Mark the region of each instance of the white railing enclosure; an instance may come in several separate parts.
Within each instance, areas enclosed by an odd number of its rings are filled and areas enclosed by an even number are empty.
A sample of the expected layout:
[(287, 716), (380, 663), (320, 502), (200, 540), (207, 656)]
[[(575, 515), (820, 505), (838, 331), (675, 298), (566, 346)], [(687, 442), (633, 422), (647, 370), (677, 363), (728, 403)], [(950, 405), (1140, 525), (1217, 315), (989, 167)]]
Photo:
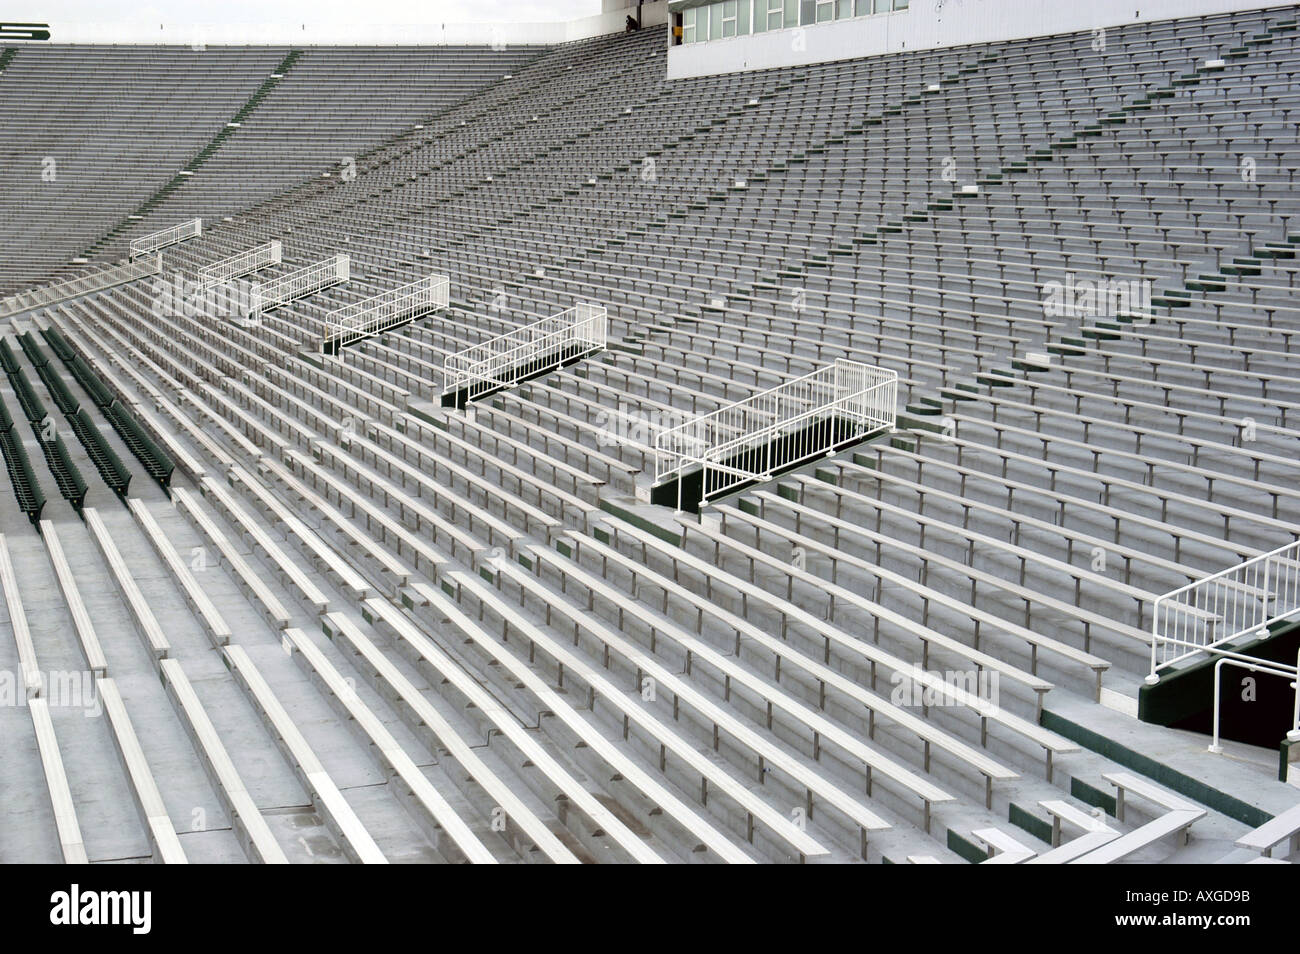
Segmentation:
[(1238, 658), (1234, 655), (1221, 657), (1215, 662), (1212, 719), (1212, 741), (1208, 748), (1210, 752), (1219, 754), (1223, 751), (1220, 741), (1221, 711), (1223, 668), (1229, 666), (1254, 674), (1264, 674), (1289, 680), (1289, 685), (1295, 690), (1290, 724), (1285, 737), (1292, 742), (1300, 742), (1300, 656), (1295, 665), (1291, 665), (1263, 660)]
[(268, 243), (235, 254), (227, 258), (198, 269), (197, 275), (201, 289), (207, 289), (254, 272), (269, 266), (280, 264), (282, 260), (282, 247), (280, 241), (275, 240)]
[(447, 357), (444, 363), (444, 395), (456, 395), (458, 402), (467, 402), (487, 392), (512, 385), (521, 378), (545, 372), (566, 362), (604, 349), (607, 342), (608, 320), (606, 307), (587, 303), (580, 303), (559, 314), (525, 326)]
[(162, 257), (160, 253), (146, 259), (122, 263), (92, 273), (16, 294), (0, 301), (0, 318), (63, 301), (85, 294), (161, 273), (162, 269)]
[[(897, 371), (841, 359), (825, 367), (659, 433), (655, 440), (655, 484), (682, 477), (688, 469), (703, 468), (703, 499), (720, 494), (737, 485), (770, 478), (775, 471), (832, 451), (836, 445), (867, 437), (874, 432), (897, 426)], [(787, 446), (778, 446), (783, 439), (792, 442)]]
[(1267, 635), (1268, 626), (1300, 612), (1300, 540), (1181, 587), (1156, 599), (1153, 608), (1150, 683), (1158, 681), (1157, 670), (1188, 659), (1249, 634)]
[(333, 343), (338, 346), (355, 341), (388, 328), (395, 323), (429, 311), (446, 308), (449, 303), (449, 279), (447, 275), (432, 274), (413, 282), (409, 283), (338, 309), (325, 316), (328, 332), (321, 348), (326, 349)]
[(286, 275), (255, 287), (251, 297), (250, 318), (295, 299), (348, 280), (350, 273), (350, 256), (341, 254), (317, 263), (304, 267)]
[(133, 240), (130, 245), (130, 258), (135, 258), (201, 235), (202, 231), (202, 219), (196, 218)]

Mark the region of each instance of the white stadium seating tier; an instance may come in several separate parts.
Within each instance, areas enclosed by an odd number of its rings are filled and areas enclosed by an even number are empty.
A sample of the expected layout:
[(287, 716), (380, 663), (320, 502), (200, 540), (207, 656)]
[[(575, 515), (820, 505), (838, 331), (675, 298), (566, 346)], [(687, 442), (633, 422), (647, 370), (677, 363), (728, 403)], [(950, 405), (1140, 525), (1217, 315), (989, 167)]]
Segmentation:
[[(1286, 639), (1300, 568), (1284, 548), (1300, 537), (1300, 312), (1296, 312), (1300, 89), (1295, 8), (1272, 8), (1111, 28), (1105, 54), (1078, 33), (673, 81), (664, 78), (663, 28), (533, 49), (219, 49), (27, 47), (0, 58), (0, 108), (32, 119), (31, 150), (76, 141), (43, 206), (0, 169), (0, 445), (14, 493), (0, 505), (1, 665), (19, 672), (30, 712), (5, 781), (27, 794), (22, 839), (0, 831), (0, 860), (317, 861), (1101, 864), (1297, 858), (1295, 789), (1246, 759), (1208, 753), (1197, 735), (1136, 720), (1158, 599), (1224, 569), (1277, 550), (1269, 577), (1231, 577), (1225, 591)], [(83, 668), (108, 724), (63, 719), (55, 663)], [(1236, 623), (1213, 600), (1183, 608), (1203, 647)], [(255, 275), (250, 307), (226, 314), (195, 292)], [(85, 785), (109, 777), (125, 807), (108, 827)], [(79, 88), (87, 74), (128, 105), (111, 112)], [(22, 112), (32, 89), (67, 103), (56, 115)], [(190, 804), (215, 817), (203, 828), (175, 814)]]

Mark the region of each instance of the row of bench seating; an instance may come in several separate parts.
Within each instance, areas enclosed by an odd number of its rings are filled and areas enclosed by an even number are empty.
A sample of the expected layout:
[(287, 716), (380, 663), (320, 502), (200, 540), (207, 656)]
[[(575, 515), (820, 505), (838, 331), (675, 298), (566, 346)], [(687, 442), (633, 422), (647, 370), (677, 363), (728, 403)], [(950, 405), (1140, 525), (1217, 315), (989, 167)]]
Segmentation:
[(148, 474), (166, 488), (176, 465), (167, 454), (160, 449), (144, 431), (130, 411), (117, 400), (95, 371), (69, 347), (56, 328), (44, 328), (45, 339), (70, 369), (78, 381), (91, 395), (94, 401), (127, 446), (142, 464)]
[[(1170, 273), (1192, 254), (1232, 252), (1267, 221), (1269, 199), (1180, 176), (1166, 195), (1139, 175), (1176, 144), (1136, 150), (1133, 136), (1079, 137), (1058, 161), (1014, 159), (1034, 135), (1052, 137), (1167, 84), (1170, 50), (1218, 43), (1245, 22), (1228, 16), (1141, 48), (1120, 70), (1051, 71), (1066, 39), (921, 54), (671, 86), (612, 53), (602, 75), (555, 79), (532, 103), (504, 99), (500, 117), (464, 111), (363, 161), (357, 181), (301, 189), (174, 254), (185, 268), (238, 247), (254, 229), (293, 236), (303, 262), (347, 247), (367, 280), (288, 308), (254, 328), (229, 328), (194, 316), (147, 316), (147, 296), (132, 288), (48, 310), (76, 350), (122, 370), (112, 390), (160, 442), (162, 429), (203, 458), (189, 470), (207, 503), (177, 489), (177, 506), (222, 553), (250, 541), (257, 558), (224, 562), (250, 597), (349, 714), (346, 677), (291, 620), (324, 611), (333, 643), (418, 726), (440, 695), (531, 766), (518, 776), (492, 769), (490, 784), (574, 803), (565, 825), (594, 858), (660, 859), (684, 845), (729, 860), (860, 855), (933, 857), (897, 829), (963, 826), (1010, 861), (1024, 854), (991, 825), (1012, 789), (1065, 817), (1052, 769), (1064, 760), (1072, 777), (1110, 766), (1037, 724), (1043, 694), (1062, 684), (1099, 696), (1103, 674), (1125, 669), (1142, 644), (1143, 606), (1166, 585), (1284, 529), (1294, 495), (1278, 491), (1266, 507), (1241, 502), (1256, 486), (1285, 487), (1283, 429), (1265, 421), (1257, 445), (1226, 452), (1229, 416), (1260, 404), (1290, 410), (1285, 371), (1259, 357), (1268, 392), (1247, 394), (1224, 352), (1213, 352), (1222, 413), (1180, 413), (1179, 402), (1203, 384), (1169, 348), (1146, 363), (1075, 360), (1011, 375), (1001, 365), (1073, 330), (1043, 317), (1037, 292), (1059, 267), (1104, 276), (1135, 255)], [(601, 505), (623, 510), (651, 456), (650, 441), (603, 442), (599, 414), (613, 406), (653, 415), (704, 411), (842, 354), (901, 364), (918, 421), (938, 386), (974, 396), (951, 409), (952, 440), (902, 435), (869, 468), (843, 459), (752, 494), (702, 523), (666, 524), (658, 534), (596, 519)], [(576, 296), (613, 301), (627, 350), (494, 397), (469, 417), (424, 412), (444, 355)], [(417, 323), (358, 347), (344, 370), (295, 357), (326, 311), (424, 269), (422, 253), (447, 257), (459, 300), (445, 320)], [(1010, 171), (958, 202), (923, 174), (955, 113), (995, 117), (961, 157)], [(1225, 136), (1247, 148), (1276, 135), (1262, 120), (1285, 59), (1259, 52), (1232, 77), (1270, 91), (1242, 99), (1248, 122)], [(652, 841), (607, 824), (593, 786), (531, 738), (548, 738), (591, 778), (616, 773), (602, 788), (651, 827)], [(959, 696), (926, 670), (951, 664), (1003, 678), (999, 701)], [(509, 833), (521, 850), (569, 861), (543, 837), (547, 813), (533, 805)], [(435, 678), (423, 691), (369, 637), (356, 612)], [(917, 710), (888, 701), (876, 681), (895, 677), (935, 694)], [(1163, 133), (1196, 113), (1180, 102), (1141, 111)], [(885, 169), (886, 184), (825, 189), (858, 166)], [(642, 146), (658, 160), (658, 182), (629, 186)], [(1125, 577), (1088, 567), (1087, 550), (1104, 543)], [(1084, 184), (1091, 170), (1131, 169), (1100, 195)], [(1114, 827), (1115, 857), (1148, 848), (1152, 830), (1131, 839)], [(1166, 367), (1177, 389), (1161, 396), (1138, 380)], [(1110, 843), (1089, 826), (1073, 850), (1081, 859)], [(469, 801), (483, 805), (488, 765), (477, 763)], [(877, 260), (892, 291), (852, 275)], [(1023, 499), (1011, 542), (992, 528)], [(1005, 81), (1007, 72), (1046, 79), (1041, 89)], [(1197, 72), (1195, 95), (1208, 99), (1217, 82)], [(776, 806), (802, 804), (806, 832)], [(909, 95), (931, 76), (942, 79), (939, 94)], [(277, 586), (303, 603), (275, 610)], [(159, 410), (146, 420), (123, 389)], [(332, 593), (312, 595), (311, 565)], [(435, 735), (461, 734), (444, 714)], [(462, 830), (453, 853), (477, 850)], [(1113, 406), (1115, 425), (1088, 422)], [(661, 707), (637, 696), (653, 683)], [(447, 809), (425, 798), (426, 820)], [(131, 503), (147, 531), (148, 507)]]

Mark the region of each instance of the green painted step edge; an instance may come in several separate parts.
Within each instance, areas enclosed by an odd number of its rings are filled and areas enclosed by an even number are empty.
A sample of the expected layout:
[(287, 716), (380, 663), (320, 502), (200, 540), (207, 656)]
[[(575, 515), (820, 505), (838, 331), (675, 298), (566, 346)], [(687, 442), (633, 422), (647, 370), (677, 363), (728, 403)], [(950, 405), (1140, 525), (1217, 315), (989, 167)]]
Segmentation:
[(905, 414), (899, 414), (897, 420), (897, 426), (905, 430), (911, 430), (935, 433), (944, 433), (944, 428), (942, 422), (936, 422), (932, 417), (916, 416)]
[(1072, 797), (1096, 808), (1100, 808), (1107, 814), (1114, 817), (1117, 810), (1117, 801), (1115, 796), (1077, 777), (1070, 777), (1070, 790)]
[(1041, 841), (1051, 844), (1052, 825), (1012, 801), (1008, 810), (1008, 821)]
[(947, 846), (953, 852), (972, 864), (978, 864), (986, 860), (988, 856), (986, 851), (982, 849), (972, 841), (960, 835), (954, 829), (948, 829), (946, 838)]
[(1080, 725), (1046, 708), (1039, 719), (1042, 726), (1147, 777), (1169, 789), (1215, 810), (1253, 828), (1266, 823), (1272, 816), (1260, 809), (1159, 762)]
[(906, 405), (905, 410), (909, 413), (919, 416), (928, 417), (940, 416), (943, 412), (943, 408), (927, 404), (911, 403)]
[[(676, 534), (648, 520), (608, 499), (601, 499), (599, 503), (600, 509), (644, 531), (649, 532), (669, 543), (680, 547), (682, 540), (681, 534)], [(602, 534), (598, 529), (592, 534), (602, 542), (609, 543), (608, 535)]]
[(1088, 349), (1085, 347), (1070, 344), (1052, 343), (1045, 346), (1046, 350), (1051, 353), (1066, 356), (1074, 356), (1086, 354)]

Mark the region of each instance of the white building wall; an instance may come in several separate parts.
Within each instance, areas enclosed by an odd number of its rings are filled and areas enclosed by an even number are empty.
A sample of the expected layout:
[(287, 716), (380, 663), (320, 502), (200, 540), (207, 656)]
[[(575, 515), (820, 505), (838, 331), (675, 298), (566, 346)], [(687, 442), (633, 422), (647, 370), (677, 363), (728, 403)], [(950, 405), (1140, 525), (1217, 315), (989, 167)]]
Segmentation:
[(673, 47), (668, 54), (668, 79), (858, 58), (882, 54), (1051, 35), (1149, 21), (1293, 5), (1265, 0), (911, 0), (909, 10)]
[[(637, 4), (613, 0), (617, 8), (597, 15), (568, 21), (535, 23), (501, 22), (464, 23), (442, 22), (387, 23), (367, 20), (361, 7), (355, 22), (332, 17), (292, 24), (256, 22), (232, 18), (224, 22), (199, 22), (193, 19), (171, 18), (161, 11), (158, 20), (148, 22), (102, 22), (92, 19), (50, 20), (53, 43), (97, 43), (187, 45), (363, 46), (416, 45), (551, 45), (624, 31), (627, 14), (637, 15)], [(668, 19), (667, 0), (659, 0), (642, 4), (643, 27), (664, 24)], [(33, 15), (27, 22), (45, 22), (43, 18)]]
[[(575, 40), (615, 33), (624, 32), (627, 15), (637, 16), (637, 5), (633, 3), (629, 5), (624, 2), (617, 5), (616, 9), (591, 17), (576, 19), (565, 24), (565, 40)], [(661, 25), (668, 22), (668, 0), (655, 0), (655, 2), (644, 2), (641, 6), (641, 26), (646, 27)]]

